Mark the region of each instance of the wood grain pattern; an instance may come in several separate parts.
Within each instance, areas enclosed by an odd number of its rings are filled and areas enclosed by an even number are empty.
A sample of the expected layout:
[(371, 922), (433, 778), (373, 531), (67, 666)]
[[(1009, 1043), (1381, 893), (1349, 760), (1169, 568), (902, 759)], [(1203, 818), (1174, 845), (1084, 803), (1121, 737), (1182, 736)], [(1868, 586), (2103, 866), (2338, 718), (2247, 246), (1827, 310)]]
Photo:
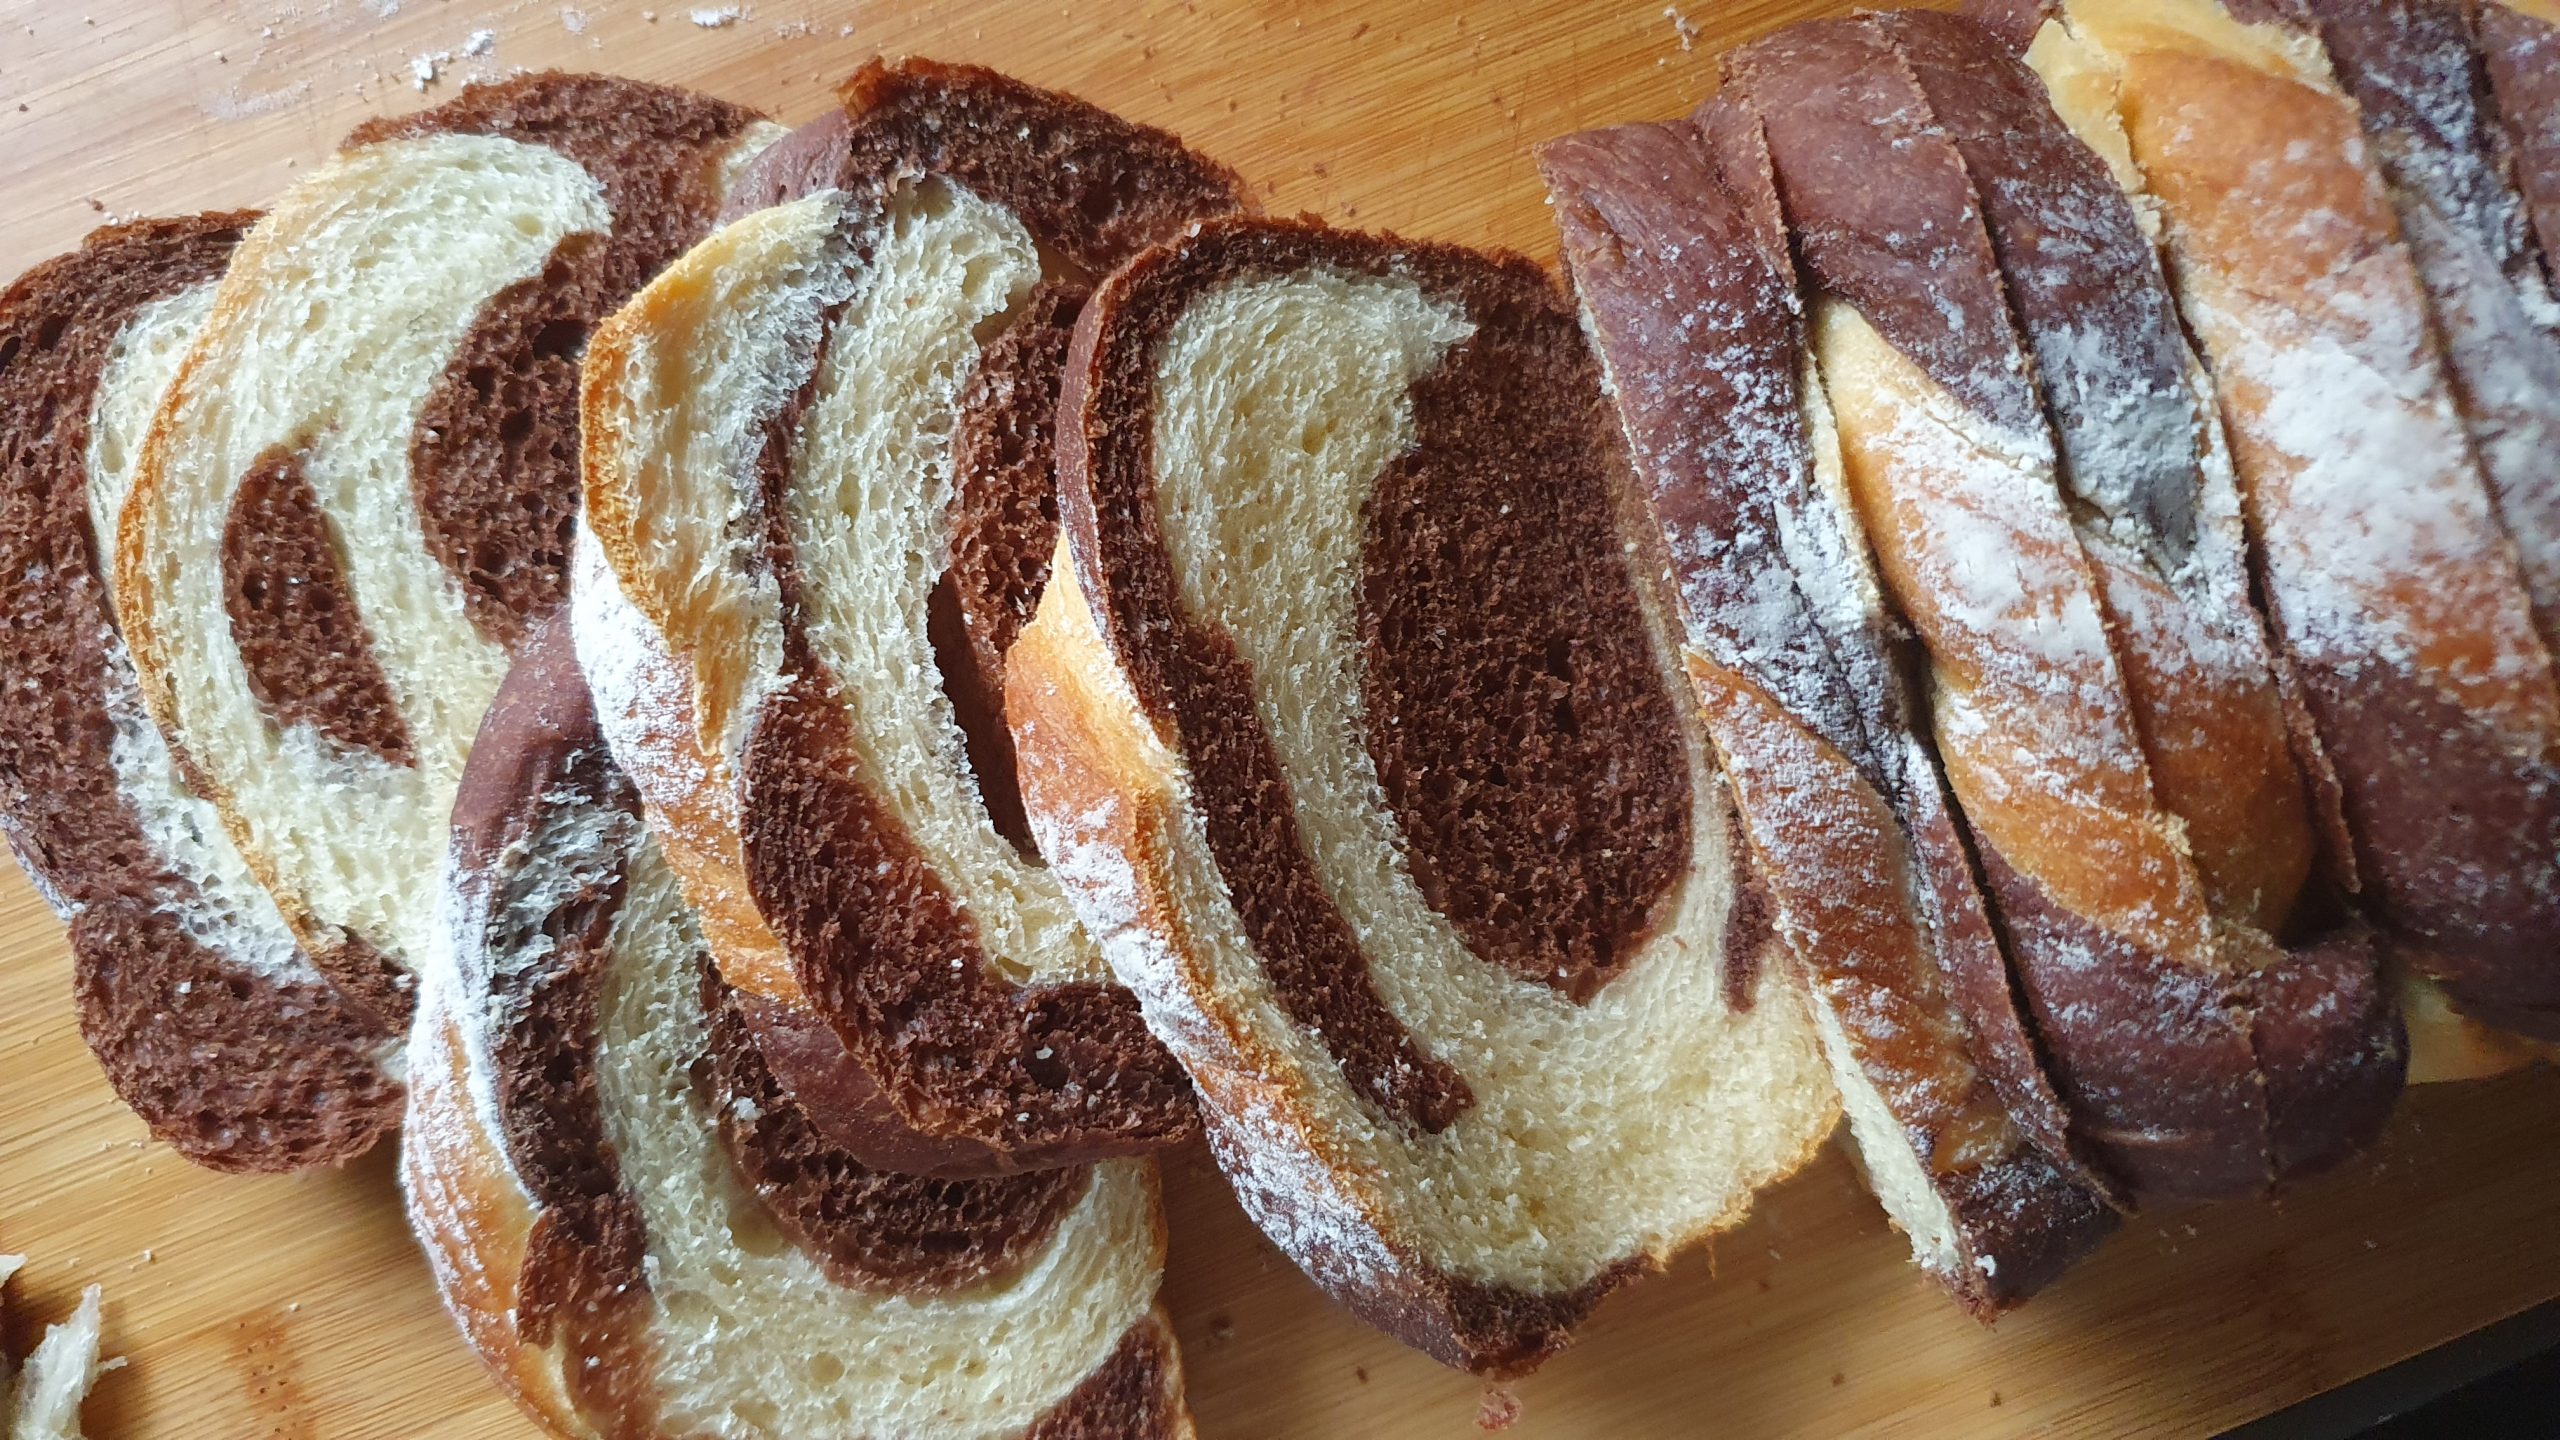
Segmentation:
[[(1172, 127), (1243, 170), (1271, 209), (1554, 256), (1554, 238), (1525, 146), (1591, 123), (1676, 114), (1710, 87), (1713, 52), (1830, 0), (1693, 1), (1678, 24), (1658, 0), (1404, 0), (1321, 6), (1249, 0), (1013, 5), (957, 0), (901, 6), (768, 0), (718, 29), (691, 23), (696, 0), (640, 5), (352, 0), (253, 0), (233, 5), (0, 0), (0, 273), (64, 249), (103, 217), (258, 203), (312, 163), (358, 118), (430, 104), (472, 76), (547, 65), (599, 68), (694, 85), (799, 120), (818, 110), (832, 81), (875, 50), (984, 61)], [(1769, 1197), (1746, 1229), (1605, 1308), (1577, 1348), (1519, 1387), (1519, 1436), (2196, 1434), (2261, 1414), (2560, 1293), (2550, 1196), (2560, 1192), (2560, 1077), (2546, 1072), (2415, 1096), (2376, 1154), (2275, 1204), (2143, 1219), (2049, 1297), (1989, 1332), (1966, 1321), (1918, 1276), (1839, 1151)], [(115, 1103), (74, 1032), (61, 932), (16, 874), (0, 875), (0, 1247), (35, 1255), (17, 1290), (29, 1321), (60, 1317), (90, 1281), (108, 1289), (109, 1347), (132, 1363), (103, 1382), (87, 1413), (93, 1437), (522, 1440), (533, 1432), (489, 1386), (442, 1316), (401, 1223), (387, 1155), (332, 1174), (243, 1182), (198, 1172), (156, 1146)], [(1214, 1439), (1474, 1435), (1479, 1391), (1331, 1310), (1242, 1220), (1202, 1155), (1172, 1166), (1174, 1252), (1168, 1284), (1204, 1433)], [(449, 51), (436, 84), (413, 88), (412, 57)]]

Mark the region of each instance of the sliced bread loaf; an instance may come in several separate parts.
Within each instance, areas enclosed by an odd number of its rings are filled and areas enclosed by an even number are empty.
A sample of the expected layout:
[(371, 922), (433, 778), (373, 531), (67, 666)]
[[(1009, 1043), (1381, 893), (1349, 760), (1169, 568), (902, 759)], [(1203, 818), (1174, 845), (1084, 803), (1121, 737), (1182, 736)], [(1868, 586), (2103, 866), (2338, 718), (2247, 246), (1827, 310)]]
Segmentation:
[(1080, 319), (1061, 398), (1059, 452), (1066, 549), (1006, 677), (1031, 824), (1095, 937), (1197, 1084), (1212, 1144), (1250, 1215), (1336, 1299), (1443, 1362), (1498, 1376), (1534, 1368), (1609, 1291), (1743, 1214), (1753, 1190), (1806, 1160), (1837, 1116), (1813, 1027), (1771, 953), (1775, 940), (1678, 665), (1657, 556), (1574, 312), (1529, 262), (1270, 220), (1208, 221), (1110, 276)]
[(611, 742), (636, 782), (769, 1064), (833, 1139), (883, 1166), (947, 1175), (995, 1174), (1149, 1151), (1192, 1132), (1189, 1087), (1110, 974), (1023, 830), (1001, 700), (1005, 657), (1044, 584), (1056, 527), (1050, 420), (1068, 333), (1090, 278), (1193, 218), (1236, 207), (1235, 179), (1164, 134), (982, 70), (908, 61), (867, 67), (844, 86), (841, 107), (775, 147), (739, 184), (736, 219), (686, 255), (604, 327), (587, 361), (585, 477), (594, 568), (581, 572), (577, 635)]
[(194, 789), (211, 802), (314, 964), (377, 1014), (404, 1021), (409, 1003), (407, 957), (428, 937), (433, 874), (454, 786), (480, 714), (526, 624), (561, 601), (576, 486), (575, 371), (588, 326), (707, 227), (733, 170), (773, 131), (743, 109), (670, 89), (605, 77), (544, 74), (471, 90), (435, 111), (360, 128), (336, 157), (286, 194), (242, 243), (177, 379), (151, 425), (116, 549), (118, 607), (146, 699)]
[(930, 1180), (875, 1172), (824, 1141), (766, 1068), (600, 735), (563, 621), (530, 638), (488, 713), (459, 792), (445, 899), (448, 943), (423, 965), (403, 1163), (410, 1213), (445, 1299), (472, 1343), (529, 1410), (565, 1436), (644, 1437), (1185, 1437), (1191, 1433), (1172, 1336), (1153, 1304), (1165, 1246), (1151, 1161), (974, 1181)]
[(2033, 76), (1969, 20), (1910, 11), (1793, 27), (1727, 57), (1727, 102), (1757, 121), (1728, 174), (1769, 174), (1802, 258), (1814, 348), (1850, 492), (1892, 598), (1930, 651), (1936, 737), (1999, 915), (2031, 1019), (2082, 1139), (2137, 1198), (2243, 1195), (2333, 1160), (2376, 1132), (2399, 1088), (2401, 1024), (2365, 933), (2303, 909), (2316, 836), (2276, 674), (2248, 597), (2236, 500), (2202, 385), (2140, 226), (2095, 155), (2048, 115)]
[(1539, 154), (1585, 319), (1673, 565), (1682, 605), (1684, 658), (1815, 1017), (1867, 1175), (1921, 1263), (1975, 1312), (1990, 1315), (2032, 1294), (2115, 1228), (2116, 1212), (2070, 1152), (2067, 1121), (2015, 1007), (2008, 970), (1905, 685), (1865, 546), (1816, 473), (1799, 306), (1768, 252), (1785, 241), (1774, 216), (1751, 217), (1716, 176), (1698, 127), (1674, 123), (1592, 131), (1548, 143)]
[[(2271, 6), (2203, 0), (2074, 0), (2006, 7), (2059, 115), (2109, 160), (2115, 177), (2160, 224), (2184, 319), (2212, 373), (2238, 476), (2259, 589), (2339, 781), (2367, 911), (2466, 1014), (2545, 1039), (2560, 1036), (2560, 970), (2548, 938), (2560, 929), (2560, 689), (2518, 557), (2471, 444), (2418, 270), (2406, 248), (2356, 102), (2341, 89), (2316, 36), (2264, 18)], [(2445, 1073), (2428, 1052), (2464, 1037), (2423, 1026), (2413, 1070)], [(2451, 1016), (2430, 1002), (2412, 1013)]]
[(225, 1170), (272, 1171), (343, 1160), (366, 1149), (397, 1120), (400, 1093), (383, 1068), (400, 1046), (399, 1016), (342, 992), (313, 965), (210, 807), (190, 789), (142, 702), (110, 594), (117, 518), (151, 417), (210, 304), (218, 279), (254, 215), (234, 212), (100, 229), (77, 252), (37, 267), (0, 296), (0, 672), (0, 822), (21, 862), (69, 928), (81, 1031), (116, 1090), (156, 1135), (191, 1160)]

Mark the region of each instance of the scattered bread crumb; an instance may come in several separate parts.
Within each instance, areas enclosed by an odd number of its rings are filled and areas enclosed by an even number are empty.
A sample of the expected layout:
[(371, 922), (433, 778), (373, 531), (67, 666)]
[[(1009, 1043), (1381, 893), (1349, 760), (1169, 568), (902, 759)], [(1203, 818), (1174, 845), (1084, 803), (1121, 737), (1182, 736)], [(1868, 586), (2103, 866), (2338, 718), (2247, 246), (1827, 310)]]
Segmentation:
[(692, 24), (702, 29), (721, 29), (730, 27), (745, 17), (745, 6), (723, 6), (716, 8), (698, 8), (691, 11), (689, 17)]
[(1678, 36), (1680, 49), (1684, 52), (1693, 51), (1699, 32), (1696, 26), (1675, 6), (1666, 6), (1663, 13), (1671, 22)]
[(581, 34), (587, 29), (588, 18), (585, 12), (572, 7), (563, 7), (559, 12), (560, 23), (569, 34)]
[(1477, 1425), (1480, 1430), (1491, 1433), (1507, 1430), (1520, 1419), (1521, 1405), (1516, 1393), (1506, 1386), (1488, 1383), (1482, 1393)]
[(494, 51), (497, 35), (496, 30), (483, 28), (472, 32), (467, 38), (461, 50), (462, 55), (476, 57), (489, 55)]

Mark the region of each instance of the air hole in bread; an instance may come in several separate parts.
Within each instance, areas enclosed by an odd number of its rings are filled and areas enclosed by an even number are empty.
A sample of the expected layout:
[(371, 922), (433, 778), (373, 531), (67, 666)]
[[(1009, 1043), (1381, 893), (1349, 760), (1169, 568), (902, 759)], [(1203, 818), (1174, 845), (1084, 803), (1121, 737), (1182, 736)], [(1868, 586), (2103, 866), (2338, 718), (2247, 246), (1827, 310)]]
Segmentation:
[(948, 570), (930, 591), (927, 604), (927, 630), (939, 681), (963, 735), (966, 760), (991, 824), (1026, 861), (1039, 862), (1025, 816), (1011, 739), (1004, 722), (1000, 688), (990, 691), (966, 619), (958, 576)]

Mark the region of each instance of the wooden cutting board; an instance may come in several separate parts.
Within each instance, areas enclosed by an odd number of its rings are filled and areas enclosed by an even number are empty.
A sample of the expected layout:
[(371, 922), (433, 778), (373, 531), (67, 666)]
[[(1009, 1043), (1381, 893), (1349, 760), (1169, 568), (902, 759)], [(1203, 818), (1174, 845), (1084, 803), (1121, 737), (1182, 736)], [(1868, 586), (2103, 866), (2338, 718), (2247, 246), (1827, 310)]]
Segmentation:
[[(1215, 0), (1020, 5), (769, 0), (733, 7), (379, 0), (0, 0), (0, 275), (63, 249), (104, 218), (256, 204), (311, 166), (356, 119), (432, 104), (472, 78), (540, 66), (591, 67), (696, 86), (797, 121), (819, 111), (834, 80), (874, 51), (984, 61), (1175, 129), (1244, 172), (1271, 208), (1424, 236), (1512, 246), (1551, 262), (1555, 244), (1526, 146), (1576, 127), (1679, 113), (1710, 88), (1714, 51), (1827, 4), (1804, 0), (1665, 8), (1654, 0), (1392, 0), (1358, 7)], [(2275, 1204), (2143, 1218), (2050, 1296), (1991, 1331), (1965, 1320), (1917, 1275), (1838, 1148), (1770, 1196), (1744, 1229), (1606, 1307), (1575, 1349), (1517, 1388), (1518, 1436), (2195, 1434), (2260, 1415), (2560, 1293), (2553, 1196), (2560, 1193), (2560, 1074), (2415, 1094), (2377, 1152)], [(108, 1292), (108, 1350), (128, 1358), (90, 1402), (90, 1434), (109, 1438), (519, 1440), (534, 1432), (487, 1383), (440, 1313), (402, 1225), (388, 1154), (331, 1174), (254, 1181), (217, 1178), (176, 1160), (115, 1103), (75, 1034), (62, 933), (20, 877), (0, 866), (0, 1249), (30, 1251), (13, 1349), (95, 1282)], [(1204, 1156), (1171, 1164), (1173, 1251), (1167, 1284), (1203, 1432), (1215, 1440), (1474, 1434), (1480, 1390), (1333, 1310), (1243, 1222)]]

